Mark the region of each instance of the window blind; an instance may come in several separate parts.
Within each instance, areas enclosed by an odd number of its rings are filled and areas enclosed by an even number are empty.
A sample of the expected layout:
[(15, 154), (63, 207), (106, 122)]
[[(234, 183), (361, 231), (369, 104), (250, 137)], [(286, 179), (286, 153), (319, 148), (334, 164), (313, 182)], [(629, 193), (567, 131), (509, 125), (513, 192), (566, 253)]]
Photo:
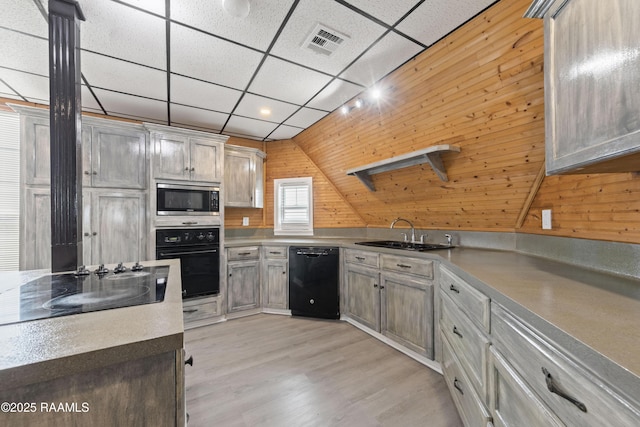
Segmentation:
[(286, 184), (281, 187), (282, 193), (282, 224), (307, 224), (309, 221), (309, 189), (307, 185), (286, 185)]
[(19, 115), (15, 113), (0, 111), (0, 234), (0, 271), (19, 270), (19, 224), (20, 202), (20, 124)]

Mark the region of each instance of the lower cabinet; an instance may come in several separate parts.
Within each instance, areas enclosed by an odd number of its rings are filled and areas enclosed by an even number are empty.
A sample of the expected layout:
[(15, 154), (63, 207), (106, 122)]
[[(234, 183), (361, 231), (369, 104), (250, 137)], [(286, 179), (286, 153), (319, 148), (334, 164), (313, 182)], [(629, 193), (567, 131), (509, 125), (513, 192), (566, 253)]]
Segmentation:
[(260, 308), (260, 263), (259, 246), (246, 247), (227, 248), (227, 312), (232, 313), (252, 309)]
[(433, 306), (433, 261), (424, 259), (402, 257), (365, 251), (346, 250), (344, 257), (345, 299), (343, 303), (345, 313), (353, 320), (368, 328), (381, 333), (404, 347), (433, 360), (434, 325)]
[(185, 329), (204, 325), (210, 323), (215, 320), (215, 318), (222, 315), (221, 305), (220, 307), (221, 300), (220, 296), (208, 297), (194, 298), (183, 300), (183, 318)]
[(262, 304), (263, 308), (272, 309), (279, 309), (283, 310), (288, 309), (288, 263), (287, 259), (288, 247), (266, 246), (263, 249), (263, 279)]

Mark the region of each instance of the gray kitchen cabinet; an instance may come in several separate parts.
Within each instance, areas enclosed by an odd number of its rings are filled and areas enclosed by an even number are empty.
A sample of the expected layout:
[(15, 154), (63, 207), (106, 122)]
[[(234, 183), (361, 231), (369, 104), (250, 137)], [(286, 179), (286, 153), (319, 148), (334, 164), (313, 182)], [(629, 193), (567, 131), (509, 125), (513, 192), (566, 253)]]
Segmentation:
[(185, 330), (213, 323), (222, 315), (221, 298), (220, 296), (207, 296), (203, 297), (192, 298), (183, 300), (183, 318)]
[[(82, 131), (82, 187), (141, 189), (147, 188), (147, 134), (141, 126), (128, 123), (94, 118), (83, 118)], [(48, 110), (22, 107), (18, 110), (21, 115), (21, 147), (23, 151), (21, 167), (22, 181), (23, 185), (50, 185), (50, 132)]]
[(408, 348), (433, 360), (434, 346), (433, 281), (433, 261), (383, 254), (381, 260), (380, 290), (381, 294), (381, 333)]
[[(637, 396), (626, 397), (617, 391), (615, 384), (609, 384), (606, 379), (597, 375), (590, 369), (588, 361), (580, 361), (573, 358), (569, 349), (560, 348), (542, 334), (529, 326), (498, 304), (492, 303), (491, 309), (493, 341), (490, 374), (491, 411), (495, 416), (497, 425), (513, 426), (528, 425), (534, 426), (561, 425), (586, 427), (607, 425), (624, 426), (640, 425), (640, 408), (633, 403)], [(515, 412), (509, 403), (516, 403), (517, 398), (524, 407), (536, 407), (535, 418), (527, 418)], [(517, 384), (522, 391), (515, 392)], [(559, 420), (549, 424), (549, 419)]]
[(288, 309), (288, 272), (287, 247), (275, 246), (265, 246), (263, 249), (263, 276), (262, 307), (268, 309)]
[(227, 312), (230, 313), (259, 308), (260, 304), (260, 263), (259, 248), (256, 246), (249, 247), (227, 248)]
[[(142, 191), (124, 190), (119, 191), (89, 189), (83, 190), (83, 264), (90, 265), (103, 263), (132, 262), (146, 259), (147, 230), (146, 225), (146, 195)], [(51, 269), (50, 189), (45, 187), (30, 187), (25, 190), (22, 204), (20, 270)]]
[(346, 269), (346, 312), (349, 317), (363, 325), (377, 332), (380, 332), (381, 320), (381, 315), (380, 308), (381, 298), (379, 289), (380, 279), (379, 270), (354, 264), (347, 264)]
[(444, 266), (440, 266), (439, 290), (438, 297), (439, 306), (438, 325), (442, 355), (443, 372), (456, 406), (466, 425), (484, 426), (492, 418), (488, 409), (489, 397), (488, 373), (489, 369), (489, 352), (491, 341), (489, 337), (490, 325), (490, 299)]
[(183, 129), (157, 125), (145, 124), (151, 133), (151, 138), (154, 149), (153, 160), (153, 179), (168, 179), (220, 183), (222, 179), (222, 166), (221, 162), (224, 143), (227, 137)]
[(613, 0), (604, 2), (599, 0), (535, 0), (524, 16), (544, 18), (544, 42), (546, 157), (546, 174), (572, 173), (637, 172), (640, 152), (640, 58), (637, 51), (640, 28), (636, 22), (640, 12), (640, 3), (636, 0)]
[(228, 145), (225, 148), (225, 206), (235, 207), (263, 208), (264, 202), (263, 163), (266, 156), (264, 152), (253, 148)]

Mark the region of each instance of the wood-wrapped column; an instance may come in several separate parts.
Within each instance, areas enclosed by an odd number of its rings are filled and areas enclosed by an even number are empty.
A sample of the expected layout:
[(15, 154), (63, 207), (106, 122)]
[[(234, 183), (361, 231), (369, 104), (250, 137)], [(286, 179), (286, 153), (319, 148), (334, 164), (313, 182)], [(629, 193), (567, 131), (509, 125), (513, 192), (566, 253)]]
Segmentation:
[(49, 0), (49, 69), (50, 91), (50, 133), (51, 155), (51, 194), (52, 272), (74, 270), (82, 261), (82, 191), (81, 168), (81, 95), (80, 46), (80, 22), (84, 17), (78, 3), (73, 0)]

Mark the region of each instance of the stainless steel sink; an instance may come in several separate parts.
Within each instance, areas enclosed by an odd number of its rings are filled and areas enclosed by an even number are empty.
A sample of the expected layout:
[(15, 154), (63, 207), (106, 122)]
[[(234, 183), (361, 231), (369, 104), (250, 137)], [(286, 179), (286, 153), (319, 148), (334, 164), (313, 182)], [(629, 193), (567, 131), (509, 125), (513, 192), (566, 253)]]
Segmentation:
[(398, 241), (384, 240), (382, 241), (373, 241), (357, 242), (354, 244), (367, 246), (387, 248), (398, 249), (421, 252), (425, 251), (441, 249), (449, 249), (455, 247), (450, 245), (445, 244), (425, 243), (417, 243)]

